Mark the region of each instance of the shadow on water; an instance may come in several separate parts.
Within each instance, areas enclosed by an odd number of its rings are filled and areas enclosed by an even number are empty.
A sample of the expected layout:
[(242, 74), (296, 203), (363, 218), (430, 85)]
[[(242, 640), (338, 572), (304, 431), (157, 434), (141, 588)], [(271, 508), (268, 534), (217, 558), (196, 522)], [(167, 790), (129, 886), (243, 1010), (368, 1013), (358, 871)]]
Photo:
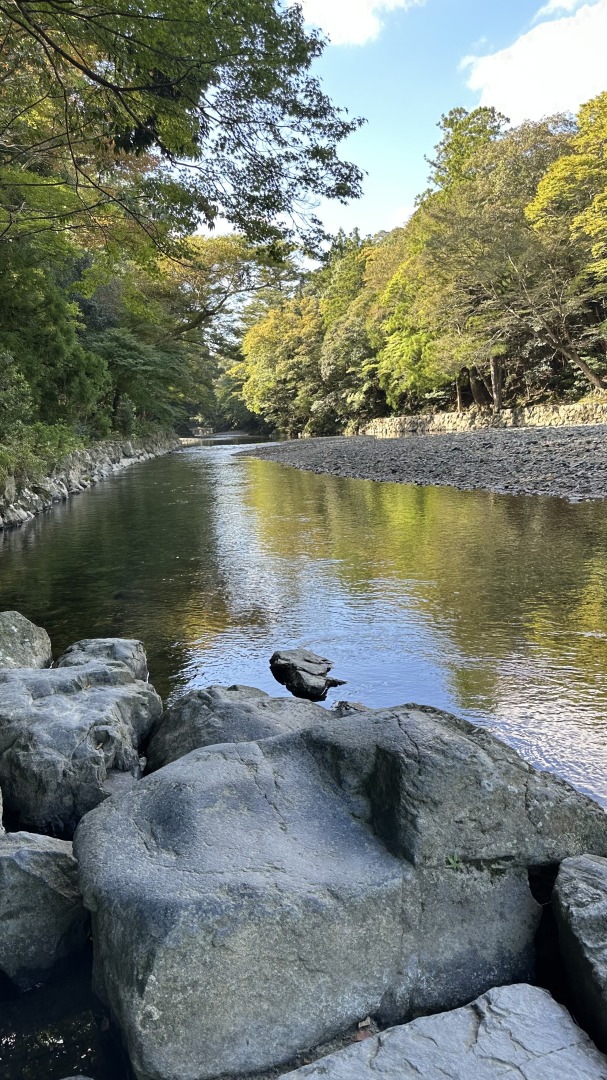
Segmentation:
[[(555, 770), (607, 806), (607, 507), (600, 502), (570, 505), (558, 499), (508, 496), (317, 476), (260, 460), (235, 456), (232, 447), (213, 444), (138, 465), (17, 530), (0, 535), (0, 606), (19, 610), (49, 630), (57, 654), (77, 638), (102, 635), (134, 636), (146, 642), (152, 680), (164, 697), (174, 697), (189, 686), (241, 682), (282, 694), (269, 672), (268, 659), (275, 648), (304, 645), (331, 657), (347, 685), (334, 694), (380, 707), (411, 700), (447, 708), (493, 729), (539, 766)], [(80, 1072), (100, 1080), (127, 1080), (124, 1062), (90, 993), (90, 973), (86, 965), (71, 979), (1, 1005), (1, 1080), (55, 1079)]]

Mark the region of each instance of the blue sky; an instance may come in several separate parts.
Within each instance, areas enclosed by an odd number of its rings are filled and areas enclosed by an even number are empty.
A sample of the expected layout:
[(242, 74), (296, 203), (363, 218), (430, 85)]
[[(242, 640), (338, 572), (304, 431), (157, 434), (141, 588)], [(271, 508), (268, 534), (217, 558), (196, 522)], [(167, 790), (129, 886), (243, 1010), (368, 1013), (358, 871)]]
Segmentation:
[(321, 207), (321, 215), (328, 229), (359, 227), (364, 234), (391, 228), (407, 219), (417, 194), (426, 187), (427, 167), (423, 155), (430, 154), (438, 136), (436, 124), (442, 114), (457, 105), (493, 104), (517, 123), (561, 110), (575, 111), (579, 104), (607, 88), (607, 0), (548, 0), (542, 8), (540, 0), (371, 0), (300, 0), (307, 19), (327, 32), (332, 39), (316, 69), (333, 101), (368, 119), (366, 126), (343, 145), (342, 154), (367, 171), (364, 198), (343, 208), (338, 203)]

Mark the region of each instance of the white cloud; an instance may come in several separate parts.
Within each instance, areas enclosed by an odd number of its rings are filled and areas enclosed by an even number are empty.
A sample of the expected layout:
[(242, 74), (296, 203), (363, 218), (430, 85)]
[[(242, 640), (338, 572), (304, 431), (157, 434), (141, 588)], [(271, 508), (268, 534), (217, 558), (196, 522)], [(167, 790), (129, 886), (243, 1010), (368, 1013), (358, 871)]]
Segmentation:
[(332, 45), (363, 45), (377, 38), (384, 25), (383, 16), (388, 13), (397, 9), (406, 9), (422, 5), (426, 0), (299, 0), (307, 22), (322, 29), (330, 38)]
[[(607, 89), (607, 66), (605, 60), (605, 43), (607, 39), (607, 0), (599, 0), (593, 3), (586, 3), (572, 15), (542, 22), (520, 37), (509, 47), (491, 55), (466, 57), (461, 66), (469, 69), (467, 86), (480, 94), (480, 104), (494, 106), (516, 123), (562, 111), (576, 111), (579, 105)], [(570, 9), (575, 6), (572, 0), (561, 0), (559, 7)], [(557, 0), (552, 0), (548, 6), (557, 11)]]
[(558, 14), (571, 13), (581, 6), (584, 0), (549, 0), (538, 12), (535, 17), (534, 22), (543, 18)]

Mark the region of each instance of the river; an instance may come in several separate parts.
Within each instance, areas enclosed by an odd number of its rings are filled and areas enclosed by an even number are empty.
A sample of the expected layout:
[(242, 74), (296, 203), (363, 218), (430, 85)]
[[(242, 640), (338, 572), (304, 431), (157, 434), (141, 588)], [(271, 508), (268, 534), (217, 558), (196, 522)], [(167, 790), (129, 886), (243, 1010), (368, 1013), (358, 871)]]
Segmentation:
[[(378, 707), (413, 701), (446, 708), (494, 730), (533, 763), (557, 772), (607, 806), (607, 507), (601, 502), (571, 504), (551, 497), (518, 497), (321, 476), (238, 455), (234, 446), (211, 445), (142, 463), (0, 538), (0, 603), (47, 627), (57, 653), (79, 637), (113, 635), (142, 638), (147, 648), (152, 682), (169, 701), (190, 687), (239, 682), (283, 694), (269, 672), (268, 659), (276, 648), (303, 645), (334, 660), (334, 673), (348, 682), (328, 699), (347, 698)], [(99, 1080), (119, 1077), (115, 1064), (102, 1066), (98, 1045), (75, 1042), (82, 1070)], [(57, 1046), (45, 1066), (49, 1080), (67, 1075), (67, 1059)], [(6, 1080), (29, 1080), (16, 1052)], [(25, 1046), (15, 1019), (11, 1046)]]

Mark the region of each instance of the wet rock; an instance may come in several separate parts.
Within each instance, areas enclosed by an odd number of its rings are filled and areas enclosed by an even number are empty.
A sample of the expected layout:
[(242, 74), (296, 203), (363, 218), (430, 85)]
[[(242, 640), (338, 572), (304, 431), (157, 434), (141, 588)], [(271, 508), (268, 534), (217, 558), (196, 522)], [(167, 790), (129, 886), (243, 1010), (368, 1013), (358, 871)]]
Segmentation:
[(385, 1080), (419, 1077), (425, 1080), (494, 1080), (519, 1077), (528, 1080), (607, 1080), (607, 1061), (573, 1020), (565, 1008), (555, 1002), (547, 991), (527, 985), (514, 985), (493, 989), (469, 1005), (454, 1011), (417, 1019), (406, 1025), (390, 1029), (286, 1075), (285, 1080)]
[(227, 744), (196, 750), (147, 778), (120, 800), (106, 802), (82, 820), (75, 841), (85, 904), (93, 913), (96, 985), (123, 1031), (138, 1080), (206, 1080), (224, 1073), (247, 1073), (281, 1064), (369, 1015), (391, 1024), (423, 1012), (457, 1007), (500, 983), (527, 981), (533, 975), (533, 941), (542, 911), (529, 890), (527, 871), (588, 848), (607, 853), (607, 818), (601, 809), (557, 778), (538, 773), (487, 732), (433, 710), (405, 707), (352, 713), (300, 732), (251, 743)]
[(603, 1049), (607, 1049), (607, 859), (588, 855), (565, 860), (559, 870), (553, 900), (559, 933), (559, 940), (576, 1012), (595, 1040)]
[(105, 661), (109, 663), (119, 663), (126, 666), (135, 679), (146, 682), (148, 678), (148, 665), (143, 643), (133, 639), (107, 638), (95, 638), (78, 641), (67, 649), (57, 662), (57, 667), (68, 667), (81, 665), (93, 661)]
[(270, 659), (270, 668), (275, 679), (289, 690), (294, 696), (314, 701), (325, 700), (328, 690), (344, 684), (343, 680), (338, 680), (328, 675), (332, 667), (332, 662), (304, 649), (298, 649), (287, 651), (276, 651)]
[(42, 671), (28, 670), (0, 671), (0, 783), (3, 789), (5, 812), (10, 814), (12, 826), (69, 838), (82, 816), (126, 783), (135, 783), (141, 774), (138, 748), (162, 710), (161, 700), (150, 685), (134, 678), (128, 667), (122, 663), (90, 661), (76, 665)]
[(52, 650), (50, 638), (46, 631), (31, 622), (18, 612), (14, 611), (0, 612), (0, 669), (31, 668), (46, 668), (52, 663)]
[(21, 991), (30, 988), (48, 976), (56, 963), (84, 946), (88, 927), (88, 916), (83, 907), (78, 885), (77, 865), (69, 842), (28, 833), (5, 833), (0, 838), (0, 969)]
[(241, 742), (263, 739), (276, 735), (296, 731), (327, 719), (327, 712), (318, 705), (288, 698), (274, 698), (259, 689), (237, 685), (229, 687), (214, 686), (189, 692), (168, 709), (154, 726), (147, 750), (148, 771), (153, 771), (178, 759), (196, 749), (220, 743)]

